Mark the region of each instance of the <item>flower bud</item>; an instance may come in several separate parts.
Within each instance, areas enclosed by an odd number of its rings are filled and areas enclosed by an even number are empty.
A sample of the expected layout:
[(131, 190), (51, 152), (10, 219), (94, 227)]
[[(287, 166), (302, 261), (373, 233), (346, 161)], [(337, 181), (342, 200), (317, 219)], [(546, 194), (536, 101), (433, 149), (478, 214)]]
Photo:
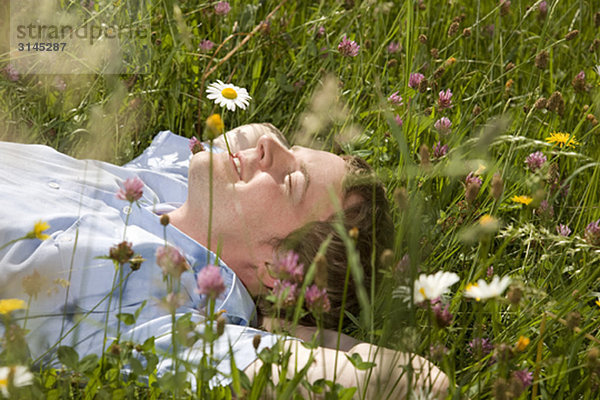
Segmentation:
[(169, 225), (170, 221), (170, 219), (168, 215), (167, 214), (163, 214), (160, 219), (160, 221), (161, 225), (165, 226)]
[(536, 55), (535, 60), (535, 66), (539, 69), (544, 69), (547, 67), (549, 59), (549, 53), (545, 50), (542, 51)]
[(121, 348), (118, 343), (113, 343), (110, 347), (109, 349), (110, 353), (117, 356), (121, 354)]
[(537, 110), (542, 110), (546, 108), (547, 106), (547, 99), (544, 97), (539, 97), (534, 104), (534, 108)]
[(189, 142), (189, 148), (193, 155), (197, 153), (205, 150), (204, 146), (203, 145), (196, 137), (192, 137)]
[(465, 192), (465, 198), (468, 203), (471, 204), (474, 202), (479, 192), (480, 186), (481, 185), (473, 184), (467, 184)]
[(563, 115), (565, 107), (564, 99), (561, 92), (557, 91), (554, 91), (548, 100), (547, 109), (555, 112), (561, 116)]
[(497, 201), (499, 200), (503, 192), (503, 182), (501, 177), (499, 173), (495, 173), (492, 179), (490, 192), (493, 198)]
[(222, 315), (221, 315), (217, 318), (216, 323), (217, 321), (217, 327), (216, 332), (218, 337), (222, 336), (224, 332), (226, 322), (226, 318)]
[(255, 350), (257, 350), (261, 342), (262, 336), (259, 334), (255, 334), (253, 338), (253, 346)]
[(580, 325), (582, 318), (581, 314), (577, 311), (573, 311), (573, 312), (568, 313), (566, 317), (566, 324), (568, 328), (572, 330)]
[(122, 265), (128, 262), (134, 254), (134, 253), (131, 247), (131, 242), (123, 241), (117, 245), (110, 248), (109, 253), (109, 258), (113, 260)]
[(205, 126), (206, 126), (205, 132), (207, 140), (212, 140), (224, 132), (224, 124), (219, 114), (214, 114), (207, 118)]
[(579, 35), (579, 30), (573, 30), (569, 32), (565, 35), (565, 40), (568, 41), (572, 40)]
[(140, 254), (135, 254), (129, 261), (131, 270), (134, 271), (136, 271), (140, 269), (141, 265), (145, 260)]
[(519, 287), (515, 286), (511, 286), (507, 294), (507, 298), (511, 304), (516, 305), (518, 305), (523, 296), (523, 292), (522, 291)]
[(453, 22), (450, 26), (448, 30), (447, 35), (450, 37), (454, 36), (458, 31), (459, 29), (459, 23), (457, 22)]
[(380, 260), (381, 264), (385, 267), (389, 267), (393, 264), (394, 258), (394, 253), (392, 250), (388, 249), (384, 249), (382, 253), (381, 252)]

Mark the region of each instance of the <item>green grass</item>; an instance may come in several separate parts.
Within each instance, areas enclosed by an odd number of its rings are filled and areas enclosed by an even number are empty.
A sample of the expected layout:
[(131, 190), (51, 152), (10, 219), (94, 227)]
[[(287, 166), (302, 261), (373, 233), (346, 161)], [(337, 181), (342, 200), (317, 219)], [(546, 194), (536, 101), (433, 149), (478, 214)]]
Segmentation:
[[(394, 259), (388, 275), (398, 280), (397, 285), (411, 285), (400, 278), (394, 267), (405, 254), (410, 254), (409, 277), (441, 270), (456, 272), (460, 277), (447, 300), (454, 318), (449, 328), (432, 326), (427, 309), (403, 304), (400, 299), (376, 298), (383, 311), (364, 323), (357, 315), (353, 336), (393, 348), (412, 350), (436, 361), (456, 385), (452, 397), (492, 398), (516, 369), (540, 370), (533, 384), (541, 398), (598, 398), (600, 362), (587, 354), (598, 345), (600, 308), (594, 303), (600, 290), (600, 250), (584, 239), (585, 226), (600, 218), (600, 129), (599, 120), (600, 48), (590, 51), (599, 29), (598, 4), (593, 1), (548, 1), (548, 14), (541, 18), (535, 2), (512, 1), (508, 15), (502, 15), (498, 3), (490, 1), (424, 1), (422, 9), (412, 2), (355, 1), (285, 2), (269, 21), (223, 63), (222, 58), (244, 40), (279, 3), (275, 1), (234, 1), (228, 16), (213, 15), (213, 3), (165, 0), (151, 2), (152, 52), (148, 75), (64, 75), (65, 90), (55, 87), (56, 76), (23, 75), (16, 81), (0, 78), (0, 139), (46, 144), (74, 156), (124, 163), (140, 153), (159, 130), (167, 129), (184, 136), (202, 135), (204, 120), (218, 110), (202, 91), (217, 78), (247, 88), (253, 98), (248, 110), (222, 113), (227, 128), (250, 122), (268, 121), (279, 127), (291, 141), (306, 140), (304, 119), (313, 115), (323, 123), (316, 136), (324, 149), (333, 149), (333, 140), (353, 134), (341, 147), (366, 158), (387, 185), (391, 201), (396, 188), (408, 189), (408, 209), (394, 208), (396, 231)], [(514, 305), (504, 297), (488, 302), (469, 301), (462, 296), (467, 283), (486, 276), (490, 266), (496, 276), (510, 275), (524, 296)], [(481, 166), (482, 186), (474, 202), (466, 203), (464, 177)], [(449, 146), (448, 154), (425, 167), (418, 150), (424, 145), (431, 149), (438, 140)], [(539, 97), (549, 98), (555, 90), (561, 92), (565, 105), (563, 114), (533, 107)], [(480, 360), (467, 350), (474, 337), (488, 337), (496, 349)], [(553, 132), (572, 133), (580, 145), (561, 149), (544, 141)], [(361, 46), (357, 57), (342, 57), (336, 47), (344, 34)], [(542, 151), (548, 160), (539, 172), (531, 173), (523, 161), (533, 151)], [(408, 87), (409, 74), (421, 71), (429, 81), (429, 89), (422, 94)], [(484, 234), (477, 228), (480, 217), (489, 213), (499, 221), (499, 229)], [(452, 120), (452, 133), (442, 138), (432, 125), (442, 115)], [(497, 201), (489, 194), (493, 173), (501, 174), (505, 190)], [(439, 90), (452, 89), (452, 108), (440, 111), (436, 105)], [(533, 196), (530, 206), (517, 205), (509, 199), (516, 194)], [(534, 59), (543, 49), (550, 54), (546, 68), (539, 69)], [(584, 70), (586, 90), (575, 90), (571, 80)], [(399, 90), (405, 104), (392, 108), (386, 98)], [(537, 208), (544, 198), (553, 208), (553, 215), (542, 217)], [(524, 351), (513, 351), (520, 335), (532, 339)], [(555, 228), (561, 222), (574, 232), (568, 237), (557, 236)], [(211, 39), (216, 45), (210, 52), (197, 50), (202, 39)], [(576, 312), (581, 316), (577, 329), (563, 323)], [(0, 68), (8, 64), (8, 48), (0, 46)], [(392, 55), (386, 50), (391, 41), (402, 43), (402, 50)], [(460, 21), (458, 32), (450, 38), (447, 31), (455, 18)], [(555, 169), (558, 186), (551, 189), (547, 177)], [(441, 344), (448, 351), (432, 355), (430, 348)], [(332, 77), (336, 82), (324, 93), (321, 85)], [(580, 31), (571, 41), (564, 37), (572, 30)], [(396, 113), (404, 120), (400, 128), (393, 120)], [(533, 387), (528, 387), (520, 397), (531, 397)], [(322, 110), (339, 110), (333, 118)], [(319, 27), (326, 29), (323, 36), (316, 35)]]

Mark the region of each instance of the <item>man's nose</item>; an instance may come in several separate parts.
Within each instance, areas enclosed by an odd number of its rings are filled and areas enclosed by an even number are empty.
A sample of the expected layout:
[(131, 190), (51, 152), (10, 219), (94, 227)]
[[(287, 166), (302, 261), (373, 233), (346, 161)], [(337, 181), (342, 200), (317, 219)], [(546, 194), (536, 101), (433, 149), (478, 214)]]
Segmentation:
[(294, 155), (280, 143), (268, 135), (262, 135), (257, 142), (257, 148), (259, 159), (259, 166), (264, 171), (281, 172), (282, 177), (287, 173), (294, 159)]

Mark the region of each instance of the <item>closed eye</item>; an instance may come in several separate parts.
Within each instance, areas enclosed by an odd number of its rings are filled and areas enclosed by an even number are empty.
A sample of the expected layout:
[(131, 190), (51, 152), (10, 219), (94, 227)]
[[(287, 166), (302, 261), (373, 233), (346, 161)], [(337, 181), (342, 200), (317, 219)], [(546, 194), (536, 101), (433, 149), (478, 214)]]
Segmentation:
[(293, 171), (292, 171), (288, 173), (285, 178), (287, 187), (288, 188), (288, 192), (290, 195), (291, 197), (293, 189), (293, 184), (292, 177)]

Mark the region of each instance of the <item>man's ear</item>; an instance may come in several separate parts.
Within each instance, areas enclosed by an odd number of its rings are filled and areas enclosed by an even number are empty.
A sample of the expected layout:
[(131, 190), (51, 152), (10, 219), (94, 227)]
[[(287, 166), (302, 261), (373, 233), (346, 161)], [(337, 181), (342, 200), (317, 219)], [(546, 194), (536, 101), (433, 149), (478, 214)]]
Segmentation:
[(264, 261), (260, 266), (256, 268), (257, 276), (263, 287), (270, 289), (273, 289), (276, 279), (273, 275), (272, 265), (270, 261)]

